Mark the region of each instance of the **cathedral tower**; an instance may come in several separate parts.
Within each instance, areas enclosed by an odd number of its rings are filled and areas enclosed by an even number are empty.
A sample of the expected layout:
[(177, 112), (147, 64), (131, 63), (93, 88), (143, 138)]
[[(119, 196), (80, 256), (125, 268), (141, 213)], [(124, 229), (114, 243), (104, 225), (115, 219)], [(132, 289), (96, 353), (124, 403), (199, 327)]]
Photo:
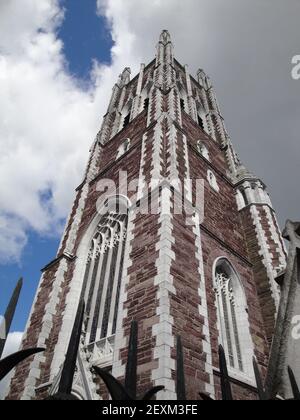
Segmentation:
[(176, 399), (175, 380), (176, 336), (181, 335), (183, 342), (188, 399), (198, 399), (200, 390), (218, 399), (220, 393), (218, 344), (224, 344), (230, 375), (233, 379), (235, 398), (255, 398), (255, 384), (251, 358), (256, 357), (262, 369), (266, 368), (279, 298), (278, 288), (275, 279), (286, 263), (286, 253), (274, 210), (264, 183), (246, 169), (239, 160), (226, 129), (211, 81), (203, 71), (199, 70), (195, 79), (174, 57), (173, 45), (168, 31), (163, 31), (159, 39), (155, 59), (146, 66), (141, 64), (140, 73), (131, 80), (131, 70), (126, 67), (113, 89), (112, 96), (100, 131), (93, 145), (83, 182), (77, 189), (74, 204), (55, 260), (44, 268), (23, 341), (23, 347), (46, 347), (46, 352), (18, 366), (10, 387), (8, 399), (41, 399), (54, 392), (59, 378), (80, 297), (85, 297), (86, 311), (82, 341), (78, 359), (78, 370), (74, 383), (74, 394), (83, 399), (99, 399), (108, 397), (91, 370), (92, 364), (110, 369), (116, 378), (124, 378), (127, 347), (131, 322), (137, 320), (139, 327), (138, 387), (140, 394), (152, 385), (163, 385), (166, 389), (158, 395), (162, 399)]

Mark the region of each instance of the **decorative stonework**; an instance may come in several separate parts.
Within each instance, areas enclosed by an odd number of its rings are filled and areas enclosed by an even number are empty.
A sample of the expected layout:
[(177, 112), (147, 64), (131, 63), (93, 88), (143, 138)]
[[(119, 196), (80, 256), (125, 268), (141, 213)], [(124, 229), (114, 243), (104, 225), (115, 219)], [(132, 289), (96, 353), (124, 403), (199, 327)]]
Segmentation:
[[(170, 34), (164, 30), (158, 43), (156, 59), (146, 66), (142, 65), (138, 76), (130, 79), (130, 68), (123, 71), (113, 89), (111, 100), (100, 131), (93, 145), (82, 184), (78, 188), (72, 211), (68, 220), (56, 260), (45, 268), (24, 338), (23, 346), (32, 347), (39, 345), (48, 347), (45, 355), (35, 357), (32, 363), (18, 367), (7, 399), (41, 399), (57, 384), (80, 297), (85, 296), (87, 308), (77, 372), (74, 383), (74, 393), (81, 399), (108, 398), (91, 371), (92, 365), (108, 368), (120, 380), (124, 380), (130, 325), (134, 319), (139, 324), (138, 394), (154, 385), (165, 385), (165, 390), (158, 396), (170, 400), (176, 399), (175, 380), (176, 336), (181, 335), (183, 345), (188, 398), (197, 399), (201, 390), (218, 399), (220, 392), (217, 354), (220, 337), (221, 321), (217, 316), (213, 279), (213, 264), (223, 253), (239, 266), (239, 275), (245, 287), (247, 301), (244, 306), (239, 305), (240, 296), (235, 296), (237, 316), (244, 320), (253, 338), (253, 347), (242, 330), (240, 334), (241, 345), (251, 357), (254, 353), (262, 366), (268, 356), (267, 342), (272, 336), (272, 311), (278, 290), (274, 281), (278, 269), (285, 265), (285, 249), (265, 186), (253, 176), (248, 179), (227, 133), (210, 79), (203, 71), (199, 71), (196, 79), (189, 75), (187, 66), (183, 66), (175, 60)], [(98, 182), (107, 178), (116, 183), (116, 191), (110, 193), (110, 200), (124, 199), (128, 206), (128, 226), (122, 232), (115, 231), (116, 213), (110, 210), (101, 215), (97, 204), (106, 202), (97, 186)], [(242, 399), (251, 378), (238, 372), (237, 378), (247, 385), (235, 385), (236, 399)], [(137, 191), (121, 192), (125, 178), (118, 176), (126, 170), (128, 183), (137, 184)], [(122, 264), (120, 252), (115, 259), (114, 252), (124, 240), (124, 260)], [(201, 180), (201, 203), (197, 202), (195, 182)], [(188, 208), (178, 215), (174, 210), (176, 205), (184, 201)], [(100, 290), (105, 291), (111, 299), (99, 301)], [(112, 309), (117, 302), (116, 328), (111, 328), (115, 320)], [(246, 306), (249, 310), (248, 317), (237, 309)], [(119, 289), (111, 278), (114, 274), (113, 280), (119, 275)], [(181, 185), (185, 194), (180, 196)], [(152, 198), (153, 208), (148, 207)]]
[[(46, 347), (46, 342), (50, 335), (56, 313), (57, 304), (59, 303), (59, 296), (62, 290), (62, 283), (63, 283), (65, 274), (68, 268), (66, 260), (62, 259), (59, 264), (57, 271), (55, 275), (55, 279), (53, 283), (53, 288), (50, 296), (49, 297), (49, 301), (45, 308), (45, 312), (42, 324), (43, 326), (38, 338), (37, 347)], [(22, 395), (22, 399), (26, 400), (34, 398), (35, 394), (35, 389), (37, 382), (41, 375), (40, 364), (45, 361), (45, 357), (40, 355), (36, 355), (33, 360), (30, 366), (30, 372), (25, 382), (25, 387), (24, 391)]]
[(218, 194), (220, 190), (215, 174), (210, 170), (208, 170), (207, 175), (207, 179), (209, 183), (213, 190), (215, 190)]
[(175, 341), (173, 331), (174, 320), (170, 313), (170, 299), (169, 294), (176, 294), (173, 284), (173, 280), (170, 272), (172, 261), (175, 261), (175, 255), (171, 248), (174, 241), (172, 234), (172, 217), (171, 212), (172, 206), (170, 188), (164, 187), (161, 194), (160, 201), (160, 213), (159, 222), (161, 225), (159, 232), (160, 237), (156, 249), (160, 253), (156, 263), (157, 271), (157, 275), (154, 280), (154, 284), (159, 287), (157, 295), (158, 304), (157, 311), (159, 318), (159, 323), (153, 326), (153, 335), (156, 339), (156, 346), (154, 350), (154, 358), (158, 359), (159, 367), (152, 372), (152, 378), (155, 384), (165, 386), (165, 390), (160, 393), (158, 397), (163, 399), (170, 400), (176, 399), (175, 388), (175, 383), (172, 377), (172, 373), (175, 369), (175, 360), (172, 359), (171, 352), (175, 345)]
[(112, 372), (115, 377), (120, 378), (125, 375), (125, 366), (122, 359), (120, 354), (121, 350), (125, 348), (127, 344), (124, 328), (123, 322), (127, 318), (128, 312), (125, 307), (125, 303), (127, 300), (127, 287), (130, 280), (130, 276), (128, 271), (132, 266), (132, 261), (130, 257), (132, 249), (132, 241), (134, 240), (134, 236), (133, 232), (136, 214), (134, 207), (129, 211), (128, 220), (128, 227), (124, 261), (123, 274), (121, 285), (118, 314), (116, 334), (114, 346), (113, 368)]
[(204, 319), (203, 336), (204, 334), (203, 345), (203, 350), (206, 354), (205, 372), (209, 375), (210, 380), (209, 383), (205, 383), (205, 391), (213, 397), (215, 397), (215, 393), (213, 371), (212, 351), (211, 346), (211, 336), (209, 328), (208, 308), (207, 303), (206, 283), (205, 279), (204, 268), (202, 245), (200, 227), (200, 218), (198, 213), (196, 213), (193, 220), (194, 224), (193, 231), (195, 235), (195, 248), (196, 258), (198, 262), (199, 282), (199, 286), (198, 293), (201, 300), (201, 304), (199, 306), (199, 313)]
[(273, 266), (272, 261), (272, 256), (273, 256), (270, 252), (270, 247), (264, 231), (261, 224), (261, 219), (258, 211), (255, 206), (251, 206), (250, 210), (251, 212), (252, 218), (255, 228), (257, 239), (260, 249), (260, 253), (262, 260), (267, 272), (271, 293), (275, 303), (276, 307), (278, 307), (279, 301), (279, 290), (277, 285), (275, 281), (276, 273)]

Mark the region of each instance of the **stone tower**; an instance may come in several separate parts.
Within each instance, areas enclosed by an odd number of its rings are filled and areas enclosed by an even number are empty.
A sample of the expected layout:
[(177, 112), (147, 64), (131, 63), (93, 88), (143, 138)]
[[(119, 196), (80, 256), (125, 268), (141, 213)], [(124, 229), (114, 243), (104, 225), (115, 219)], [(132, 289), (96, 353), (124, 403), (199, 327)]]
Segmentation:
[(82, 184), (77, 188), (75, 201), (55, 260), (44, 268), (23, 341), (23, 347), (46, 347), (46, 352), (18, 366), (10, 387), (8, 399), (41, 399), (54, 392), (58, 382), (79, 300), (82, 295), (86, 302), (86, 313), (76, 377), (74, 383), (74, 394), (83, 399), (99, 399), (108, 397), (91, 371), (91, 365), (109, 368), (115, 377), (124, 378), (130, 325), (133, 319), (139, 322), (138, 386), (140, 394), (152, 385), (165, 385), (165, 390), (158, 395), (162, 399), (175, 399), (176, 336), (181, 335), (184, 348), (186, 382), (189, 399), (198, 399), (200, 390), (218, 399), (220, 392), (218, 346), (221, 342), (225, 349), (236, 399), (255, 398), (252, 358), (256, 357), (263, 371), (267, 363), (279, 298), (278, 287), (275, 280), (286, 264), (286, 253), (273, 208), (264, 183), (246, 169), (239, 160), (226, 129), (211, 81), (203, 71), (199, 70), (195, 79), (174, 57), (173, 43), (167, 30), (160, 35), (155, 59), (146, 66), (141, 64), (140, 73), (131, 80), (131, 70), (126, 67), (113, 89), (112, 96), (100, 131), (94, 143)]

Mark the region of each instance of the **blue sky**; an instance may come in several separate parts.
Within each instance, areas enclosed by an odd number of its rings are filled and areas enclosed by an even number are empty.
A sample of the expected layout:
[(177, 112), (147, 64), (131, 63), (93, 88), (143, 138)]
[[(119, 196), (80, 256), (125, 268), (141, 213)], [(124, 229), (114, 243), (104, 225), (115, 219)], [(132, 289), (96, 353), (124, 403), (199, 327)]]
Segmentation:
[[(101, 17), (96, 14), (96, 0), (64, 0), (62, 3), (65, 9), (65, 17), (63, 23), (58, 32), (58, 36), (64, 43), (64, 54), (67, 61), (68, 71), (71, 74), (81, 82), (85, 83), (89, 81), (92, 62), (95, 58), (98, 62), (110, 64), (111, 57), (110, 53), (112, 45), (112, 39), (105, 18)], [(60, 238), (40, 235), (32, 231), (28, 231), (28, 242), (22, 254), (20, 262), (16, 264), (0, 265), (0, 281), (1, 287), (0, 314), (3, 314), (15, 284), (21, 276), (24, 278), (24, 284), (21, 296), (12, 327), (11, 331), (23, 331), (24, 329), (41, 273), (40, 270), (47, 264), (55, 258)]]
[(69, 64), (69, 71), (75, 76), (85, 80), (89, 78), (89, 75), (92, 68), (92, 60), (96, 58), (99, 62), (106, 63), (110, 63), (111, 59), (110, 51), (112, 46), (112, 41), (110, 32), (107, 23), (104, 18), (96, 14), (96, 0), (63, 0), (63, 4), (66, 10), (65, 16), (65, 20), (59, 31), (59, 37), (64, 41), (64, 52)]

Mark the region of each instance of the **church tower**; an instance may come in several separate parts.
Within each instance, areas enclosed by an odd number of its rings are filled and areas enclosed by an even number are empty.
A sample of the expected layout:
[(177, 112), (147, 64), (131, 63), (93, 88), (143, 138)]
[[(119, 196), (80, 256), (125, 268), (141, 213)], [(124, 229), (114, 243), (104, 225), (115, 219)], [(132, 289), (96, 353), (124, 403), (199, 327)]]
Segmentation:
[(131, 79), (131, 71), (127, 67), (117, 80), (101, 129), (94, 142), (83, 181), (77, 188), (75, 201), (55, 260), (44, 268), (23, 341), (22, 347), (45, 347), (46, 351), (17, 367), (10, 386), (8, 399), (42, 399), (54, 392), (57, 385), (80, 298), (84, 297), (86, 304), (84, 328), (78, 359), (78, 368), (73, 388), (76, 396), (83, 399), (107, 399), (106, 392), (90, 368), (94, 365), (108, 369), (118, 378), (124, 378), (130, 327), (134, 319), (139, 325), (138, 389), (140, 394), (153, 385), (162, 385), (166, 389), (159, 394), (160, 399), (175, 400), (176, 336), (181, 335), (184, 352), (184, 364), (188, 399), (199, 399), (199, 391), (205, 392), (218, 399), (220, 395), (218, 345), (222, 344), (225, 350), (235, 399), (256, 398), (252, 358), (256, 357), (263, 372), (267, 364), (279, 299), (276, 277), (286, 266), (286, 252), (271, 201), (264, 183), (243, 166), (228, 135), (211, 80), (201, 69), (194, 78), (174, 57), (173, 45), (168, 31), (163, 31), (159, 39), (155, 59), (146, 66), (142, 64), (138, 75)]

